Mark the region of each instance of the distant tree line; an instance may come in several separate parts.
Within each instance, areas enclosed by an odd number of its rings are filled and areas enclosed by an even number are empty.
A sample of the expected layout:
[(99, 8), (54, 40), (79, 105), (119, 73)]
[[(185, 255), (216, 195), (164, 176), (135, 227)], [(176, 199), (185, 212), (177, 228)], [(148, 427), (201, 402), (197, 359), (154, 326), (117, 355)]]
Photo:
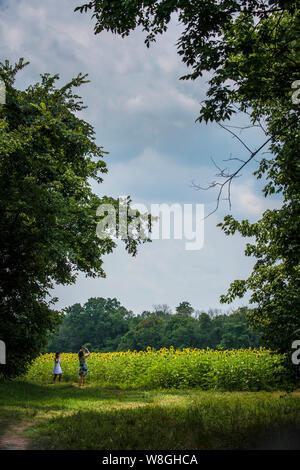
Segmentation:
[(176, 348), (192, 347), (201, 348), (240, 348), (257, 347), (263, 345), (260, 332), (251, 330), (248, 325), (247, 316), (249, 311), (247, 307), (241, 307), (231, 313), (224, 314), (217, 310), (210, 310), (206, 312), (195, 311), (188, 301), (181, 302), (174, 313), (167, 305), (160, 305), (154, 306), (153, 311), (144, 311), (141, 315), (137, 315), (123, 307), (116, 298), (90, 298), (83, 306), (77, 303), (65, 309), (65, 318), (59, 330), (50, 340), (46, 348), (46, 352), (53, 352), (57, 350), (64, 352), (76, 352), (83, 346), (89, 347), (92, 351), (100, 352), (136, 350), (145, 350), (148, 346), (158, 349), (172, 346)]

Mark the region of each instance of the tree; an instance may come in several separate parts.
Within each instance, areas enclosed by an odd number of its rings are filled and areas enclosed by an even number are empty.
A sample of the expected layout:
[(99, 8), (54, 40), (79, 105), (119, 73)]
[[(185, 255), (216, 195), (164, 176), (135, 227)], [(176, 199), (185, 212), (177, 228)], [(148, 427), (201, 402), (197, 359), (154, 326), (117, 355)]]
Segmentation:
[(193, 347), (201, 347), (201, 342), (199, 326), (199, 322), (189, 314), (181, 312), (177, 312), (177, 313), (171, 316), (165, 327), (165, 346), (172, 346), (176, 348)]
[[(248, 309), (243, 307), (229, 314), (223, 314), (219, 311), (214, 311), (214, 316), (211, 309), (208, 313), (203, 312), (196, 316), (180, 312), (173, 314), (170, 308), (166, 305), (155, 305), (153, 311), (143, 311), (140, 315), (135, 315), (120, 304), (116, 298), (91, 298), (83, 305), (75, 304), (65, 309), (63, 323), (46, 348), (47, 352), (62, 351), (76, 352), (81, 346), (87, 346), (90, 350), (102, 352), (136, 350), (146, 350), (149, 346), (156, 349), (172, 346), (176, 348), (194, 347), (199, 348), (240, 348), (255, 347), (263, 345), (259, 331), (251, 331), (247, 322)], [(180, 302), (181, 305), (188, 302)]]
[[(162, 346), (163, 340), (163, 336), (164, 322), (162, 318), (153, 314), (146, 318), (141, 320), (134, 329), (129, 331), (126, 339), (131, 338), (131, 345), (127, 343), (130, 349), (137, 350), (145, 350), (148, 346), (158, 349)], [(125, 344), (123, 342), (123, 347)]]
[[(59, 76), (41, 75), (41, 82), (30, 86), (23, 91), (14, 88), (15, 75), (28, 64), (21, 59), (14, 67), (8, 61), (0, 64), (0, 78), (6, 86), (6, 102), (0, 106), (0, 203), (1, 207), (0, 250), (0, 337), (7, 345), (7, 364), (0, 369), (5, 376), (14, 376), (25, 371), (30, 362), (46, 344), (50, 333), (56, 329), (62, 315), (51, 307), (56, 300), (50, 296), (54, 284), (70, 284), (75, 282), (78, 272), (83, 272), (90, 277), (105, 276), (102, 266), (103, 255), (111, 253), (117, 243), (109, 237), (101, 240), (96, 234), (96, 225), (102, 218), (96, 214), (100, 204), (109, 203), (117, 207), (118, 201), (107, 196), (100, 198), (93, 193), (90, 186), (91, 178), (101, 184), (103, 176), (107, 171), (102, 147), (96, 145), (92, 126), (76, 116), (84, 105), (72, 90), (87, 82), (86, 75), (80, 74), (59, 89), (55, 86)], [(135, 256), (141, 238), (128, 238), (124, 241), (128, 252)]]
[[(245, 254), (257, 258), (252, 274), (248, 279), (233, 281), (227, 294), (221, 297), (221, 302), (230, 302), (236, 297), (242, 297), (249, 289), (251, 293), (250, 303), (254, 305), (249, 316), (252, 325), (263, 329), (265, 343), (283, 352), (291, 352), (292, 341), (299, 336), (300, 327), (299, 308), (299, 211), (299, 104), (293, 93), (299, 78), (299, 54), (300, 46), (299, 3), (295, 0), (229, 0), (194, 0), (190, 2), (183, 0), (159, 0), (147, 2), (141, 0), (117, 1), (94, 0), (77, 8), (81, 13), (92, 10), (95, 23), (95, 35), (104, 30), (125, 36), (140, 25), (147, 34), (145, 41), (147, 46), (166, 30), (173, 14), (185, 28), (177, 43), (179, 54), (191, 72), (180, 78), (194, 80), (202, 76), (204, 71), (210, 72), (209, 88), (198, 118), (199, 123), (213, 121), (231, 133), (250, 153), (247, 159), (230, 159), (231, 164), (237, 163), (237, 167), (227, 170), (219, 167), (218, 180), (209, 184), (207, 188), (219, 188), (216, 208), (225, 189), (230, 205), (230, 191), (232, 182), (250, 161), (259, 160), (254, 174), (258, 179), (267, 178), (263, 191), (266, 197), (276, 193), (282, 196), (282, 207), (277, 210), (267, 210), (259, 221), (251, 223), (247, 220), (238, 222), (229, 214), (220, 225), (227, 235), (237, 232), (246, 237), (254, 237), (255, 242), (247, 245)], [(264, 144), (253, 150), (226, 122), (237, 113), (242, 112), (249, 116), (249, 125), (258, 128), (265, 137)]]
[(76, 304), (66, 308), (64, 320), (59, 332), (55, 335), (47, 347), (47, 351), (52, 352), (57, 350), (68, 352), (77, 352), (82, 346), (89, 344), (90, 350), (104, 352), (117, 350), (122, 337), (127, 333), (131, 325), (131, 321), (133, 316), (132, 312), (123, 307), (117, 299), (105, 299), (100, 297), (98, 298), (90, 298), (83, 306)]
[(212, 331), (213, 320), (206, 312), (202, 312), (198, 317), (198, 321), (200, 332), (200, 344), (202, 348), (208, 347), (212, 347), (216, 346), (216, 342), (214, 345), (212, 338), (211, 339)]
[[(254, 331), (253, 329), (249, 329), (248, 325), (248, 321), (249, 309), (245, 307), (241, 307), (227, 316), (223, 316), (222, 334), (218, 346), (228, 349), (235, 348), (235, 349), (242, 348), (255, 347), (259, 347), (264, 345), (259, 331)], [(215, 324), (220, 317), (216, 317), (214, 322)]]
[(194, 311), (194, 310), (190, 303), (186, 301), (184, 301), (180, 303), (176, 308), (177, 315), (178, 314), (190, 316)]
[(158, 316), (160, 316), (164, 318), (168, 318), (172, 313), (172, 311), (170, 307), (166, 304), (158, 304), (153, 306), (154, 310), (154, 313)]

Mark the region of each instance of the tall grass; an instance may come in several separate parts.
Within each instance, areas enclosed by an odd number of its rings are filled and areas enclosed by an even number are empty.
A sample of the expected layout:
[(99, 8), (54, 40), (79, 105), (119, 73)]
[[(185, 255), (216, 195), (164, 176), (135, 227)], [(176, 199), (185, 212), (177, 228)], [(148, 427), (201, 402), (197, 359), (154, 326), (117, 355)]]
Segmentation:
[(122, 450), (215, 449), (286, 448), (292, 449), (299, 448), (300, 416), (300, 392), (287, 393), (277, 392), (229, 392), (189, 390), (154, 390), (150, 391), (109, 389), (90, 384), (83, 388), (71, 383), (48, 384), (17, 380), (0, 383), (0, 434), (5, 432), (9, 422), (18, 420), (28, 424), (25, 434), (30, 440), (29, 449), (91, 449)]
[[(273, 390), (280, 388), (284, 384), (285, 370), (283, 364), (284, 356), (276, 354), (264, 348), (231, 350), (193, 349), (187, 348), (180, 350), (163, 348), (157, 351), (149, 348), (145, 351), (133, 351), (109, 353), (92, 353), (87, 360), (89, 371), (87, 379), (89, 383), (105, 386), (117, 386), (123, 388), (145, 389), (162, 388), (187, 388), (196, 387), (203, 390), (246, 391)], [(54, 364), (54, 354), (44, 354), (35, 360), (27, 374), (26, 378), (33, 381), (44, 382), (51, 380), (51, 374)], [(78, 375), (78, 358), (76, 354), (68, 353), (61, 353), (61, 362), (63, 373), (63, 381), (68, 382), (74, 382)]]

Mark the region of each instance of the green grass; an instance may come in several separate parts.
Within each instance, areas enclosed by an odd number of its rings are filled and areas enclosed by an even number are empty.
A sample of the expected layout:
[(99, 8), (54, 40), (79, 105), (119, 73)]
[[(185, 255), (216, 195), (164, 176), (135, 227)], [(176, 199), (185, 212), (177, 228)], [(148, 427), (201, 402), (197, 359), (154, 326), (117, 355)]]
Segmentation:
[[(276, 390), (285, 387), (286, 377), (286, 371), (283, 364), (284, 356), (262, 348), (257, 349), (221, 350), (223, 351), (209, 349), (205, 350), (185, 348), (181, 350), (163, 348), (158, 351), (148, 348), (147, 351), (135, 351), (104, 353), (92, 353), (87, 360), (89, 370), (88, 377), (89, 383), (103, 387), (113, 387), (118, 386), (123, 389), (132, 388), (138, 389), (171, 388), (189, 389), (195, 387), (204, 390), (242, 391)], [(45, 354), (38, 357), (31, 366), (25, 378), (31, 381), (42, 383), (49, 381), (54, 363), (54, 354)], [(61, 353), (61, 363), (65, 382), (73, 382), (78, 374), (78, 354), (66, 353)]]
[(226, 392), (191, 390), (128, 390), (102, 388), (97, 385), (89, 385), (80, 389), (76, 383), (39, 384), (27, 381), (16, 380), (0, 383), (0, 433), (5, 431), (8, 423), (25, 422), (30, 424), (25, 433), (29, 440), (31, 449), (59, 449), (154, 450), (239, 449), (253, 448), (275, 433), (276, 435), (292, 429), (294, 433), (300, 430), (300, 392), (287, 393), (283, 392)]

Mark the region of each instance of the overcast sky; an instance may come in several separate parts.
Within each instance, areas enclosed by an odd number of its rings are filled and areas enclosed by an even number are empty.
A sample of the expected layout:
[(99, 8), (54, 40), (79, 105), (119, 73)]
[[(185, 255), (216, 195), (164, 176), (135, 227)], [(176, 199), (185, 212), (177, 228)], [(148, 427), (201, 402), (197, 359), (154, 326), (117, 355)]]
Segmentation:
[[(181, 29), (174, 18), (168, 32), (149, 49), (145, 48), (143, 31), (136, 31), (126, 40), (106, 32), (94, 37), (91, 16), (72, 12), (81, 0), (0, 0), (0, 57), (15, 62), (22, 56), (31, 63), (19, 74), (16, 84), (21, 89), (38, 80), (41, 73), (60, 74), (60, 83), (65, 83), (80, 72), (89, 74), (91, 82), (81, 87), (80, 94), (88, 107), (80, 116), (95, 127), (96, 141), (110, 154), (105, 157), (109, 170), (102, 185), (93, 184), (94, 191), (100, 195), (105, 194), (115, 196), (130, 195), (134, 202), (142, 203), (150, 210), (151, 204), (204, 204), (206, 216), (214, 209), (216, 202), (216, 191), (196, 191), (191, 185), (192, 181), (204, 186), (216, 179), (217, 170), (211, 159), (223, 168), (229, 156), (242, 158), (248, 155), (240, 143), (227, 132), (214, 124), (207, 125), (195, 123), (207, 85), (208, 75), (195, 82), (179, 81), (180, 76), (187, 72), (177, 53), (175, 44)], [(91, 279), (79, 274), (77, 285), (56, 287), (54, 294), (59, 297), (57, 309), (79, 302), (84, 304), (91, 296), (115, 297), (127, 308), (137, 314), (158, 304), (168, 304), (173, 310), (182, 301), (189, 301), (195, 309), (220, 308), (225, 311), (247, 303), (247, 297), (228, 306), (220, 305), (219, 296), (225, 293), (231, 281), (246, 278), (251, 271), (253, 260), (245, 257), (243, 251), (247, 241), (238, 236), (228, 237), (216, 226), (229, 211), (228, 202), (222, 201), (219, 210), (205, 220), (203, 249), (195, 251), (186, 251), (186, 240), (156, 240), (141, 246), (137, 258), (132, 258), (121, 243), (114, 253), (104, 257), (105, 279)], [(280, 203), (275, 200), (265, 200), (261, 192), (263, 182), (258, 182), (252, 174), (257, 165), (254, 161), (233, 184), (231, 213), (235, 217), (256, 220), (266, 208), (273, 208)], [(241, 136), (255, 150), (263, 138), (256, 129)], [(245, 117), (239, 116), (234, 123), (246, 123)]]

